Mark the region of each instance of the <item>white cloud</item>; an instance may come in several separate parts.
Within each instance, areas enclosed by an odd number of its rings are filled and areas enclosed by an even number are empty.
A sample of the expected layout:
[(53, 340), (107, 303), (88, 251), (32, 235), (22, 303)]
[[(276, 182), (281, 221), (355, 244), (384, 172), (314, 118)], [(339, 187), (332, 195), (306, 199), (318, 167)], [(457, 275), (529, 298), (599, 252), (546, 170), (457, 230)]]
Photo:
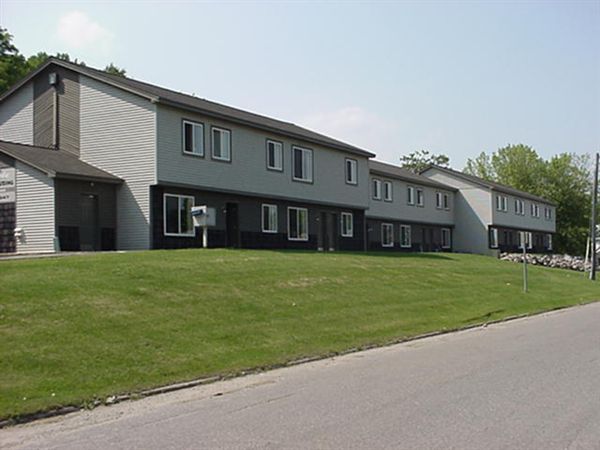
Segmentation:
[(94, 21), (83, 12), (79, 11), (71, 11), (62, 16), (59, 20), (57, 32), (59, 39), (64, 43), (74, 49), (99, 49), (104, 53), (108, 52), (114, 36), (111, 32)]

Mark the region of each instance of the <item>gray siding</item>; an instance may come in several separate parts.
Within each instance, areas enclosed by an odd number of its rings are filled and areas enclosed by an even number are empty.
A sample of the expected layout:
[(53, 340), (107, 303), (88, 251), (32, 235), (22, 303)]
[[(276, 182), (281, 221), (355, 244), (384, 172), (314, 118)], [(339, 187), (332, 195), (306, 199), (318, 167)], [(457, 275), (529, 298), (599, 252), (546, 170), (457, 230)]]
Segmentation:
[[(366, 157), (361, 157), (330, 149), (281, 136), (226, 122), (207, 118), (200, 115), (158, 105), (157, 109), (158, 131), (158, 146), (157, 150), (158, 168), (158, 181), (162, 183), (172, 183), (203, 188), (219, 189), (256, 195), (271, 196), (336, 205), (351, 205), (357, 208), (368, 208), (368, 162)], [(182, 122), (183, 118), (204, 123), (205, 145), (205, 154), (203, 158), (182, 154)], [(313, 150), (314, 167), (313, 184), (292, 181), (292, 144)], [(232, 155), (231, 163), (211, 160), (210, 130), (213, 125), (231, 129)], [(266, 170), (266, 142), (268, 138), (283, 142), (283, 172)], [(352, 158), (358, 161), (358, 186), (345, 184), (344, 163), (346, 157)]]
[(81, 159), (126, 180), (117, 190), (117, 225), (117, 249), (150, 249), (150, 185), (156, 183), (156, 107), (149, 101), (84, 76), (80, 76), (81, 85), (80, 89)]
[(49, 84), (48, 77), (49, 73), (57, 72), (59, 81), (57, 86), (59, 131), (58, 138), (58, 146), (62, 149), (78, 155), (80, 143), (80, 105), (79, 74), (60, 67), (51, 67), (37, 76), (34, 81), (34, 144), (43, 147), (51, 147), (53, 138), (54, 88)]
[[(438, 224), (454, 224), (454, 193), (449, 190), (444, 190), (392, 178), (387, 178), (378, 174), (371, 174), (369, 185), (369, 208), (367, 212), (367, 217), (387, 218), (400, 221), (406, 220), (407, 221)], [(408, 205), (408, 186), (423, 189), (424, 193), (424, 206), (420, 207), (416, 205)], [(449, 195), (449, 210), (441, 209), (436, 208), (436, 193), (438, 191)], [(381, 180), (382, 184), (382, 200), (377, 200), (373, 198), (372, 183), (373, 179)], [(383, 196), (383, 181), (392, 181), (392, 202), (384, 201)]]
[(33, 83), (30, 82), (11, 95), (0, 104), (0, 139), (3, 140), (33, 145)]
[(43, 173), (17, 161), (15, 165), (16, 171), (16, 198), (17, 202), (16, 215), (16, 227), (23, 229), (24, 237), (17, 240), (17, 253), (31, 253), (54, 252), (55, 222), (54, 181)]
[[(530, 230), (537, 230), (554, 233), (556, 230), (556, 207), (541, 202), (537, 202), (519, 197), (513, 196), (506, 194), (492, 191), (491, 199), (492, 221), (493, 225)], [(506, 196), (508, 199), (508, 211), (498, 211), (496, 208), (495, 198), (497, 195)], [(524, 203), (524, 215), (519, 215), (515, 213), (514, 205), (515, 199), (521, 199)], [(533, 217), (531, 214), (531, 204), (537, 204), (539, 207), (539, 217)], [(552, 220), (547, 220), (544, 215), (544, 208), (550, 208), (552, 211)]]

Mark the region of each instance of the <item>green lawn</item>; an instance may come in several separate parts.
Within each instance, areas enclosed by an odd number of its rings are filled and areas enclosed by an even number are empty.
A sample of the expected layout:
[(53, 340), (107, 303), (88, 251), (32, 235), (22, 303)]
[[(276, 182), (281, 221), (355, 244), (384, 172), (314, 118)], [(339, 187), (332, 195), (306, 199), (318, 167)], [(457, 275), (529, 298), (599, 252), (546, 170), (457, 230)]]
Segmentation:
[(93, 399), (194, 378), (283, 362), (305, 356), (324, 354), (373, 343), (382, 343), (435, 330), (449, 329), (527, 312), (534, 312), (600, 299), (600, 288), (576, 272), (530, 266), (530, 293), (522, 294), (521, 266), (487, 257), (452, 254), (411, 255), (214, 250), (185, 250), (103, 254), (32, 260), (0, 261), (0, 419), (68, 404), (80, 405)]

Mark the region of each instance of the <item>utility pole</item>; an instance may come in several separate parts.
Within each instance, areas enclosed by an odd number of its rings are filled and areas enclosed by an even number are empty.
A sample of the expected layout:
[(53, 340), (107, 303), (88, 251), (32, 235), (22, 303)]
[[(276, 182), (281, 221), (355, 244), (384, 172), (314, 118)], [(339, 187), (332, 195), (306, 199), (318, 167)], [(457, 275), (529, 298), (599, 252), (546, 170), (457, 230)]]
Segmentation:
[(596, 280), (596, 267), (597, 263), (596, 246), (596, 214), (597, 200), (598, 182), (598, 178), (599, 164), (600, 154), (596, 153), (595, 163), (595, 167), (593, 185), (592, 202), (591, 225), (590, 235), (591, 241), (591, 263), (590, 280)]

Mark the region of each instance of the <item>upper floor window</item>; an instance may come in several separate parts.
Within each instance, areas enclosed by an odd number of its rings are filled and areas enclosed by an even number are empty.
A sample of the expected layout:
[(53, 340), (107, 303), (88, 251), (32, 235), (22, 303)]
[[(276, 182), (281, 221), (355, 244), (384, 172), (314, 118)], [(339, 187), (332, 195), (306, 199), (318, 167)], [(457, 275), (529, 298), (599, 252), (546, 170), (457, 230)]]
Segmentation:
[(377, 179), (373, 179), (372, 182), (372, 188), (373, 192), (372, 193), (373, 199), (380, 200), (381, 200), (381, 181)]
[(497, 211), (507, 212), (508, 208), (508, 198), (505, 196), (497, 195), (496, 198), (496, 207)]
[(531, 203), (530, 208), (531, 216), (536, 218), (539, 217), (539, 205), (534, 203)]
[(231, 161), (231, 134), (230, 130), (225, 129), (216, 127), (212, 127), (212, 158), (218, 160)]
[(445, 193), (443, 195), (443, 208), (447, 210), (451, 209), (450, 208), (449, 199), (449, 194)]
[(204, 124), (185, 120), (183, 122), (183, 153), (200, 156), (204, 156)]
[(357, 161), (353, 159), (345, 158), (345, 175), (346, 183), (355, 185), (358, 183), (357, 176)]
[(415, 203), (415, 188), (411, 186), (408, 186), (407, 191), (407, 203), (410, 205), (414, 205)]
[(440, 192), (436, 192), (436, 208), (441, 209), (443, 208), (443, 194)]
[(544, 210), (546, 220), (551, 220), (552, 218), (552, 209), (547, 207), (545, 207), (545, 212)]
[(515, 205), (514, 203), (515, 210), (515, 214), (519, 215), (523, 215), (525, 214), (525, 210), (524, 203), (523, 201), (519, 199), (515, 199)]
[(341, 233), (342, 237), (353, 237), (353, 215), (352, 213), (342, 212), (341, 215)]
[(281, 142), (270, 140), (266, 140), (267, 162), (267, 168), (272, 170), (283, 171), (283, 145)]
[(424, 193), (423, 189), (417, 188), (416, 191), (416, 197), (417, 205), (422, 207), (423, 205), (424, 207)]
[(297, 181), (309, 182), (313, 182), (313, 155), (312, 150), (298, 147), (293, 147), (293, 179)]
[(169, 194), (164, 194), (163, 214), (164, 226), (164, 235), (169, 236), (186, 236), (193, 237), (195, 234), (191, 212), (191, 209), (194, 205), (194, 197), (190, 196)]
[(393, 201), (392, 182), (388, 181), (384, 181), (383, 186), (383, 188), (384, 200), (389, 202)]
[(278, 229), (278, 225), (277, 210), (277, 205), (267, 204), (262, 204), (262, 231), (265, 233), (277, 233)]

